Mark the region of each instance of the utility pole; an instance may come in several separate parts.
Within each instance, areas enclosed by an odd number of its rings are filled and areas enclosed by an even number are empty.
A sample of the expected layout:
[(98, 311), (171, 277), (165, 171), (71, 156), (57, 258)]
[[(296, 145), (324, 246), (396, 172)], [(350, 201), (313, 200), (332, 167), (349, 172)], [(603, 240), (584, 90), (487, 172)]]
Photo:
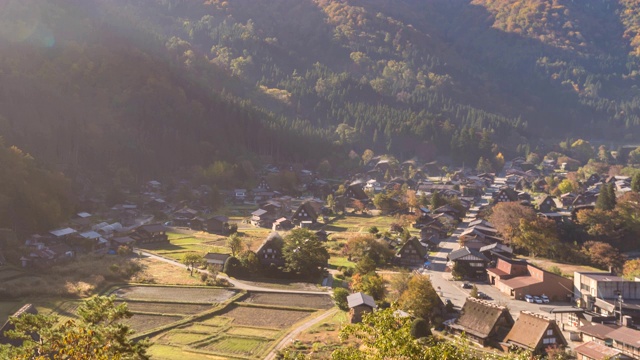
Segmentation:
[(619, 290), (618, 294), (619, 312), (619, 325), (623, 326), (623, 320), (622, 307), (623, 301), (622, 294)]

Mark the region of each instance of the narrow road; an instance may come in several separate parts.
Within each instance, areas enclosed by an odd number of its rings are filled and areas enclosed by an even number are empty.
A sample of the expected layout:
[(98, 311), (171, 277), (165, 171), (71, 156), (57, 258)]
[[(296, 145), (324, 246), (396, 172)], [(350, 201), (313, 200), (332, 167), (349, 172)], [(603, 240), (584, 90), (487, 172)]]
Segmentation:
[(265, 360), (271, 360), (275, 359), (278, 350), (284, 349), (288, 345), (301, 333), (316, 324), (332, 316), (339, 311), (337, 308), (332, 308), (323, 314), (304, 323), (299, 326), (293, 330), (279, 342), (269, 354), (265, 358)]
[[(235, 288), (250, 291), (254, 291), (278, 293), (302, 294), (325, 295), (331, 294), (327, 291), (307, 291), (297, 290), (275, 289), (250, 285), (229, 277), (224, 274), (218, 274), (219, 277), (227, 279)], [(134, 248), (134, 253), (140, 254), (144, 256), (168, 263), (177, 267), (185, 269), (189, 268), (186, 265), (174, 260), (162, 257), (138, 248)], [(206, 270), (198, 269), (196, 267), (195, 271), (200, 272), (206, 272)]]

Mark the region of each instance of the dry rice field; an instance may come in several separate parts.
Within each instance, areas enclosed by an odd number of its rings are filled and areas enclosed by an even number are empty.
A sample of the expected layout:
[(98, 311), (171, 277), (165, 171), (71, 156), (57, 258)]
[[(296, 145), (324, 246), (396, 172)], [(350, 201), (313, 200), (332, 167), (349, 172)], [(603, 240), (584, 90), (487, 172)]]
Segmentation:
[(247, 299), (243, 300), (244, 303), (263, 305), (272, 305), (292, 307), (297, 307), (319, 309), (328, 309), (334, 306), (333, 301), (329, 295), (296, 294), (264, 293), (256, 292), (252, 292)]
[(210, 303), (219, 303), (227, 300), (237, 293), (231, 290), (210, 288), (196, 288), (174, 287), (142, 286), (133, 286), (131, 287), (125, 287), (118, 289), (113, 292), (118, 298), (125, 300), (138, 300), (147, 301), (170, 302)]
[(237, 306), (232, 306), (219, 315), (227, 317), (233, 318), (232, 325), (236, 325), (271, 328), (282, 329), (287, 328), (311, 314), (311, 312), (306, 311), (288, 310), (274, 309), (257, 307)]

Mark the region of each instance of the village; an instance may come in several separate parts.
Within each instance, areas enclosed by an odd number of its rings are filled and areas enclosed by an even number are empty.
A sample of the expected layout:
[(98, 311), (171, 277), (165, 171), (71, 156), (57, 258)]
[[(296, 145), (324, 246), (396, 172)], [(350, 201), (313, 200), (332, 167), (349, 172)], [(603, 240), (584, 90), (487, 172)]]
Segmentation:
[[(264, 168), (253, 189), (236, 189), (219, 192), (225, 205), (217, 210), (206, 204), (212, 187), (194, 186), (187, 181), (170, 189), (157, 180), (148, 181), (138, 193), (130, 193), (127, 200), (106, 209), (95, 201), (86, 201), (86, 211), (80, 212), (63, 227), (25, 238), (19, 271), (35, 273), (72, 262), (84, 254), (108, 256), (150, 257), (179, 268), (206, 274), (203, 279), (225, 280), (206, 285), (227, 286), (228, 293), (214, 303), (241, 309), (249, 309), (233, 303), (239, 299), (288, 293), (291, 298), (279, 296), (273, 305), (290, 308), (290, 312), (310, 311), (302, 299), (338, 298), (337, 293), (345, 294), (344, 317), (336, 317), (336, 308), (320, 300), (311, 317), (295, 317), (265, 339), (256, 329), (249, 338), (260, 344), (248, 349), (229, 350), (223, 340), (207, 333), (206, 329), (188, 333), (182, 326), (192, 326), (193, 318), (170, 319), (156, 328), (142, 328), (142, 335), (159, 337), (162, 358), (169, 352), (177, 357), (205, 350), (222, 356), (275, 357), (279, 349), (295, 348), (309, 351), (304, 339), (313, 343), (314, 334), (297, 331), (302, 324), (312, 326), (326, 320), (348, 323), (361, 322), (363, 314), (390, 306), (403, 295), (390, 286), (399, 275), (427, 277), (440, 302), (431, 312), (433, 329), (447, 336), (462, 336), (487, 349), (506, 352), (523, 349), (539, 355), (565, 348), (577, 359), (640, 358), (640, 277), (622, 278), (621, 263), (606, 270), (583, 264), (558, 265), (564, 262), (546, 259), (543, 245), (534, 243), (531, 248), (505, 236), (504, 226), (492, 223), (503, 206), (519, 206), (505, 211), (528, 211), (545, 224), (560, 228), (578, 221), (581, 212), (595, 210), (602, 192), (612, 189), (616, 198), (633, 192), (631, 176), (591, 174), (572, 191), (551, 195), (549, 180), (560, 184), (575, 165), (546, 158), (535, 165), (520, 156), (505, 163), (500, 174), (462, 168), (445, 172), (436, 162), (424, 163), (412, 159), (401, 163), (390, 157), (378, 156), (365, 163), (362, 171), (341, 180), (321, 178), (316, 171), (283, 167), (296, 178), (295, 191), (288, 193), (272, 185), (274, 178), (283, 171), (273, 164)], [(293, 234), (303, 234), (318, 242), (328, 255), (307, 278), (288, 281), (308, 284), (299, 288), (283, 286), (291, 276), (283, 247)], [(166, 341), (168, 334), (193, 334), (197, 340)], [(36, 309), (22, 303), (13, 316)], [(338, 339), (327, 340), (326, 352), (338, 345)], [(183, 189), (189, 189), (189, 196), (176, 201)], [(231, 239), (243, 238), (237, 250), (231, 243)], [(111, 294), (127, 294), (119, 286)], [(205, 313), (215, 320), (218, 313), (209, 311)], [(154, 301), (169, 305), (160, 295)], [(134, 292), (144, 288), (130, 283)], [(377, 289), (373, 284), (376, 278), (382, 279)], [(187, 262), (190, 253), (200, 257)], [(302, 340), (296, 340), (289, 334), (296, 333)], [(0, 334), (11, 326), (7, 323)]]

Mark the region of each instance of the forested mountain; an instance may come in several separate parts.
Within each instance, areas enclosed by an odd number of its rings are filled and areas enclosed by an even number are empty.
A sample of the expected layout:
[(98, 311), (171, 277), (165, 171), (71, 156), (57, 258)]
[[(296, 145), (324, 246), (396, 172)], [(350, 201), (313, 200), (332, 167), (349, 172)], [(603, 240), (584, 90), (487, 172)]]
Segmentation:
[(42, 159), (67, 169), (104, 174), (152, 175), (195, 165), (205, 166), (219, 159), (235, 161), (268, 154), (271, 158), (316, 163), (324, 158), (338, 158), (350, 150), (388, 152), (402, 158), (418, 155), (427, 160), (443, 154), (458, 163), (475, 164), (480, 156), (493, 160), (500, 151), (512, 154), (547, 137), (583, 136), (622, 141), (633, 139), (640, 127), (640, 9), (640, 0), (142, 0), (66, 0), (54, 1), (7, 1), (0, 11), (0, 132), (9, 144), (16, 144)]

